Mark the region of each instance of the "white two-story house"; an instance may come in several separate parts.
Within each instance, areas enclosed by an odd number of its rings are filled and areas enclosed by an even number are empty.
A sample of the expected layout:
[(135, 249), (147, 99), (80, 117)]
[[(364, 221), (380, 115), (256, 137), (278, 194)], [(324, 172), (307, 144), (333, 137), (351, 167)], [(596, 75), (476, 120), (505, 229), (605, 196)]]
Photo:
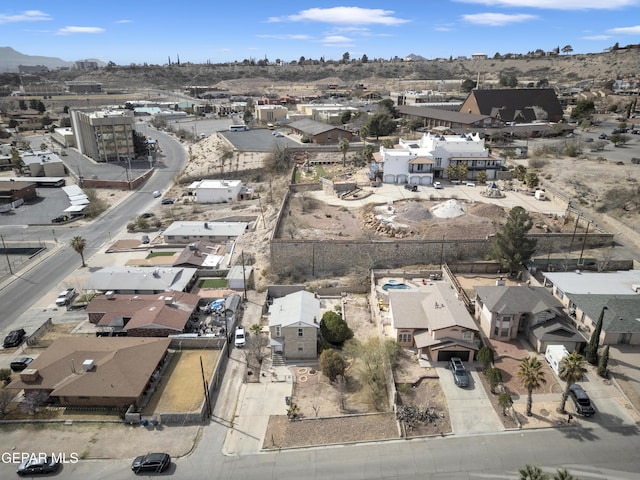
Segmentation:
[(422, 138), (416, 141), (400, 139), (398, 145), (392, 149), (381, 147), (378, 158), (382, 166), (383, 174), (382, 178), (384, 183), (427, 185), (432, 184), (434, 180), (448, 178), (446, 168), (450, 165), (466, 164), (468, 170), (467, 179), (475, 179), (480, 171), (485, 171), (487, 180), (492, 180), (496, 178), (496, 172), (504, 166), (505, 159), (492, 155), (485, 145), (484, 139), (477, 134), (443, 135), (425, 133)]

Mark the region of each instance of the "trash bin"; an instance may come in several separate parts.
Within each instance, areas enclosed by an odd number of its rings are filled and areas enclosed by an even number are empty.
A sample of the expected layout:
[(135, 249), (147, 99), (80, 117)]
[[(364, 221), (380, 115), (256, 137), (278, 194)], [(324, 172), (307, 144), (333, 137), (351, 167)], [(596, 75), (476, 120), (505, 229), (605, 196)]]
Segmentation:
[(141, 422), (142, 426), (148, 426), (149, 423), (148, 420), (149, 419), (143, 418)]
[(285, 399), (286, 405), (289, 406), (291, 405), (291, 398), (290, 396), (286, 396)]

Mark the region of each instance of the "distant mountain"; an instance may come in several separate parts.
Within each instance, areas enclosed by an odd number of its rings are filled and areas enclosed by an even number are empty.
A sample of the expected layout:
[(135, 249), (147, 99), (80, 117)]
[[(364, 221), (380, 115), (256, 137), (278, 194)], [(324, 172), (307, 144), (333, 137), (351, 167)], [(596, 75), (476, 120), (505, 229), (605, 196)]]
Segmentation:
[[(43, 65), (52, 70), (63, 68), (71, 68), (75, 65), (73, 61), (66, 61), (56, 57), (35, 56), (22, 54), (10, 47), (0, 47), (0, 73), (18, 73), (18, 65), (32, 66)], [(104, 62), (95, 59), (99, 66), (106, 66)]]
[(416, 54), (411, 53), (413, 54), (410, 54), (403, 58), (405, 59), (413, 61), (424, 61), (428, 60), (424, 57)]

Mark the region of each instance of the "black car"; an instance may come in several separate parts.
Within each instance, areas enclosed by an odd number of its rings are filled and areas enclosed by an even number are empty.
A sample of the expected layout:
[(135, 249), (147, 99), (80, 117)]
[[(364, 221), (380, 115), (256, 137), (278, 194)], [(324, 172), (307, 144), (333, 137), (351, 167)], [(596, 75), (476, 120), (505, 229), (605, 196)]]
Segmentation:
[(10, 367), (12, 371), (18, 372), (23, 370), (27, 368), (33, 361), (33, 358), (29, 357), (18, 357), (10, 363)]
[(415, 185), (407, 183), (408, 184), (404, 184), (404, 188), (413, 192), (417, 192), (418, 190), (418, 189), (417, 185)]
[(604, 133), (603, 133), (599, 135), (599, 139), (608, 139), (608, 135)]
[(61, 223), (65, 222), (69, 220), (69, 217), (66, 215), (61, 215), (57, 217), (53, 219), (52, 218), (52, 223)]
[(586, 417), (591, 416), (595, 413), (595, 409), (589, 397), (582, 387), (578, 384), (572, 384), (569, 388), (569, 394), (574, 404), (577, 413)]
[(170, 456), (166, 453), (149, 453), (145, 455), (136, 457), (133, 461), (131, 468), (135, 473), (144, 472), (163, 472), (168, 469), (171, 463)]
[(155, 214), (150, 212), (145, 212), (140, 215), (141, 218), (150, 218), (155, 216)]
[(162, 205), (170, 204), (174, 204), (175, 200), (172, 198), (164, 198), (161, 202)]
[(6, 348), (16, 347), (20, 345), (26, 335), (25, 330), (21, 328), (10, 332), (4, 339), (3, 345), (5, 349)]
[(17, 475), (25, 475), (44, 474), (51, 473), (57, 470), (59, 464), (52, 456), (34, 456), (32, 458), (23, 462), (17, 467)]

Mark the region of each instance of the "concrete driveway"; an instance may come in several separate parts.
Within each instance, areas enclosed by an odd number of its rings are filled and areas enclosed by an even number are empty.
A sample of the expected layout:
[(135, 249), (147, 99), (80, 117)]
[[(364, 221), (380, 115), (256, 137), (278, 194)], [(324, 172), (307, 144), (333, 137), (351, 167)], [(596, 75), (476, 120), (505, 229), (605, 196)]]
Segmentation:
[(503, 425), (491, 404), (483, 387), (473, 364), (464, 363), (471, 378), (470, 385), (466, 388), (461, 388), (455, 385), (451, 371), (447, 367), (447, 362), (439, 362), (435, 365), (446, 400), (451, 421), (452, 432), (457, 435), (464, 434), (474, 434), (500, 431), (504, 429)]

